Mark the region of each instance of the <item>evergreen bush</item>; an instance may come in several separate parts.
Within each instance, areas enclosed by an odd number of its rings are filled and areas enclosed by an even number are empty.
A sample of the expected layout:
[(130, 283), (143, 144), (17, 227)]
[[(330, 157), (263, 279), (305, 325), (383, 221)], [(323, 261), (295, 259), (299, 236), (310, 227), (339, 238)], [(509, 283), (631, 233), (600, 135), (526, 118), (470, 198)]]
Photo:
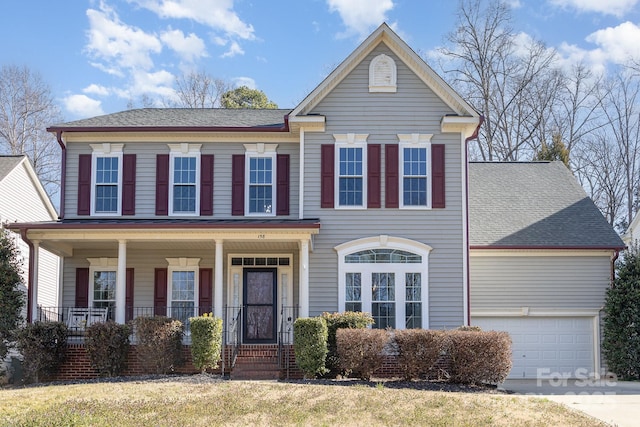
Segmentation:
[(325, 364), (327, 352), (327, 326), (325, 320), (319, 317), (313, 318), (299, 318), (294, 321), (294, 350), (296, 363), (303, 372), (306, 378), (315, 378), (316, 375), (323, 375), (326, 371)]
[(208, 369), (216, 369), (221, 358), (223, 326), (223, 322), (221, 318), (214, 317), (206, 313), (198, 317), (193, 317), (189, 318), (191, 334), (191, 350), (193, 365), (203, 373)]

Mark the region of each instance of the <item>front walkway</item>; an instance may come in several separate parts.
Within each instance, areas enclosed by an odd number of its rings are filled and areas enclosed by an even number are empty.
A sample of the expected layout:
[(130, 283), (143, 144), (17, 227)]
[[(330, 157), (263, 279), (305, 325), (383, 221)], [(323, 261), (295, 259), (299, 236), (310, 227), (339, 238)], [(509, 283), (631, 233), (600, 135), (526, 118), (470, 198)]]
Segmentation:
[(501, 386), (506, 390), (525, 397), (540, 397), (563, 404), (569, 407), (583, 412), (604, 422), (622, 427), (639, 425), (640, 415), (640, 382), (619, 381), (611, 379), (596, 380), (586, 379), (573, 380), (569, 379), (554, 379), (550, 380), (506, 380)]

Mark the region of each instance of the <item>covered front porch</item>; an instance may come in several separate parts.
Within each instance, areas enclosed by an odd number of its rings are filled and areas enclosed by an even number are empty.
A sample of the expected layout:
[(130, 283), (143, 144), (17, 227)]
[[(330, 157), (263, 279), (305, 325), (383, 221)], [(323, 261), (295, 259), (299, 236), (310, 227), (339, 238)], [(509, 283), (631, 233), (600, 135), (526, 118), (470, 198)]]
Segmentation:
[(121, 324), (140, 316), (164, 315), (182, 320), (185, 325), (185, 343), (189, 342), (189, 317), (210, 313), (224, 320), (225, 343), (230, 345), (291, 343), (292, 339), (292, 322), (299, 316), (306, 317), (309, 313), (309, 281), (308, 258), (313, 246), (313, 236), (319, 232), (318, 220), (237, 221), (107, 220), (67, 220), (53, 223), (14, 224), (10, 227), (21, 234), (29, 244), (32, 260), (37, 260), (40, 249), (45, 248), (63, 257), (64, 265), (57, 290), (61, 307), (41, 307), (36, 304), (39, 289), (37, 261), (29, 265), (29, 321), (63, 321), (80, 341), (84, 330), (94, 322), (112, 320)]

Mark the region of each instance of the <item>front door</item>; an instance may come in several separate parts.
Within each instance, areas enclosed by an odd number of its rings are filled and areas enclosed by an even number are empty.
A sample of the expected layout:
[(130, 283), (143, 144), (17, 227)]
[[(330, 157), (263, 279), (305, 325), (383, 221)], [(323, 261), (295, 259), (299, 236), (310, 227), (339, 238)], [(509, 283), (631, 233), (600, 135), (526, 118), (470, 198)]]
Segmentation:
[(276, 294), (277, 286), (277, 269), (273, 268), (266, 268), (262, 269), (254, 268), (246, 268), (243, 273), (243, 300), (244, 308), (243, 331), (245, 343), (276, 343), (276, 329), (277, 309), (276, 304), (277, 298)]

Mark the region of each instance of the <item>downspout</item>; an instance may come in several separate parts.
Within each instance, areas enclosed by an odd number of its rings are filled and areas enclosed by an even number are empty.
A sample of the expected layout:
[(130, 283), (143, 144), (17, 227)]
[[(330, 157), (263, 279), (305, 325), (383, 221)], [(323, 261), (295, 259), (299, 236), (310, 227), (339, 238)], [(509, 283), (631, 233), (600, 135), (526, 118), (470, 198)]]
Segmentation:
[(65, 211), (66, 177), (66, 164), (67, 156), (66, 147), (62, 139), (62, 131), (58, 130), (56, 133), (56, 137), (59, 144), (62, 150), (61, 157), (61, 170), (60, 193), (60, 198), (59, 219), (63, 219)]
[(28, 229), (25, 228), (20, 230), (20, 234), (23, 241), (28, 244), (29, 250), (29, 262), (27, 280), (27, 323), (32, 323), (32, 310), (33, 276), (33, 269), (35, 268), (34, 261), (34, 249), (33, 242), (27, 237), (27, 233)]
[(471, 321), (470, 298), (471, 300), (470, 291), (470, 256), (469, 225), (469, 151), (468, 146), (469, 142), (477, 138), (479, 133), (480, 128), (484, 121), (484, 116), (480, 115), (478, 124), (473, 134), (465, 139), (465, 157), (466, 155), (465, 164), (466, 172), (465, 193), (467, 198), (466, 209), (466, 238), (467, 244), (465, 249), (466, 251), (467, 275), (466, 281), (467, 301), (467, 308), (466, 306), (467, 314), (468, 326), (471, 326)]
[(615, 278), (615, 264), (619, 256), (620, 249), (616, 249), (614, 253), (611, 258), (611, 270), (610, 287), (613, 287), (613, 285)]

